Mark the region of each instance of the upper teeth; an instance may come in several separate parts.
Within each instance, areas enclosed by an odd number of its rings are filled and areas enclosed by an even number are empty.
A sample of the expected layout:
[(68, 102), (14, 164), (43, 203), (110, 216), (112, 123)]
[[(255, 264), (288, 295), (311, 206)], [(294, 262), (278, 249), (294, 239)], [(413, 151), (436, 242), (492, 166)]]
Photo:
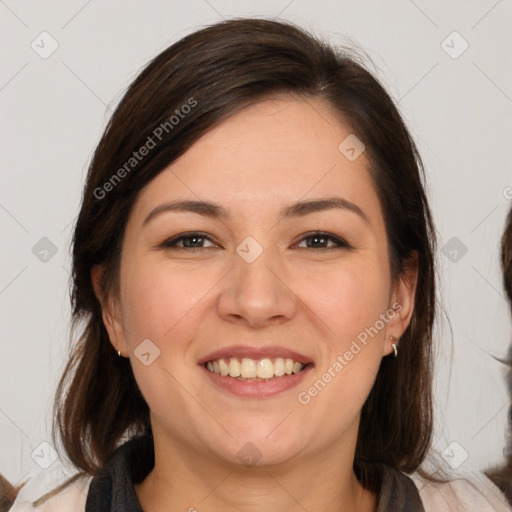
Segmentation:
[(230, 357), (207, 362), (207, 368), (211, 371), (224, 376), (239, 377), (246, 379), (257, 378), (268, 379), (282, 376), (286, 374), (298, 373), (303, 369), (304, 365), (289, 358), (278, 358), (272, 359), (268, 358), (264, 358), (260, 360), (255, 360), (248, 358), (242, 358)]

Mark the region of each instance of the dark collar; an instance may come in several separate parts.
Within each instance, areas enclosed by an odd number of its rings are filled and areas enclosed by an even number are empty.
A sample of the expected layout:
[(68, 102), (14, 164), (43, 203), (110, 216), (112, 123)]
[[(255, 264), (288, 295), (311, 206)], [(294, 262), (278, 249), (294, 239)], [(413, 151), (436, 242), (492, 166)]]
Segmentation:
[[(88, 492), (85, 512), (143, 512), (135, 492), (134, 485), (142, 482), (154, 466), (154, 447), (152, 435), (146, 435), (133, 438), (117, 448), (107, 464), (93, 476)], [(406, 475), (388, 466), (382, 466), (382, 481), (377, 510), (376, 512), (425, 512), (417, 489), (413, 481)]]
[(95, 474), (90, 484), (85, 507), (85, 512), (143, 512), (135, 492), (134, 484), (141, 483), (154, 466), (154, 447), (152, 434), (132, 438), (116, 449), (107, 464)]
[(388, 466), (382, 465), (382, 480), (377, 509), (376, 512), (425, 512), (418, 490), (412, 479), (405, 474)]

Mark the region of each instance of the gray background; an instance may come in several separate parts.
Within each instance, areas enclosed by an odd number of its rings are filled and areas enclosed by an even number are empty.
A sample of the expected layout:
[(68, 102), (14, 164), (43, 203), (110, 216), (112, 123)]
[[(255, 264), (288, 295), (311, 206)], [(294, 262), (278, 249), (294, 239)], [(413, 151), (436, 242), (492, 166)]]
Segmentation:
[[(51, 406), (55, 388), (67, 355), (69, 318), (68, 289), (71, 231), (78, 209), (87, 165), (113, 107), (143, 64), (170, 44), (203, 25), (237, 15), (277, 16), (294, 21), (335, 42), (347, 43), (346, 37), (363, 47), (377, 65), (377, 73), (399, 105), (422, 154), (429, 178), (429, 193), (440, 238), (439, 262), (440, 296), (446, 315), (441, 315), (436, 331), (438, 349), (435, 446), (450, 466), (470, 471), (502, 462), (509, 399), (505, 384), (506, 368), (491, 356), (505, 357), (511, 337), (510, 315), (500, 280), (498, 246), (507, 210), (511, 207), (512, 75), (511, 0), (432, 2), (416, 0), (377, 2), (250, 1), (190, 0), (185, 2), (141, 1), (28, 1), (0, 0), (2, 66), (0, 80), (2, 186), (0, 190), (0, 225), (2, 237), (0, 292), (2, 355), (0, 359), (0, 472), (14, 483), (36, 472), (55, 470), (50, 433)], [(48, 56), (53, 44), (59, 47)]]

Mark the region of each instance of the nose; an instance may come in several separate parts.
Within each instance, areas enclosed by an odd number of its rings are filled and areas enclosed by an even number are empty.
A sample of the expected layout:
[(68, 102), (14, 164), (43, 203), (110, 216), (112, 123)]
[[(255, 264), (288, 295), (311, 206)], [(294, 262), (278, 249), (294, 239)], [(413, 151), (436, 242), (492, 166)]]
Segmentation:
[(297, 306), (297, 299), (291, 287), (292, 283), (287, 283), (286, 274), (281, 265), (275, 252), (269, 249), (264, 249), (260, 255), (252, 262), (247, 261), (236, 253), (234, 257), (234, 268), (227, 275), (218, 302), (218, 313), (224, 320), (241, 323), (252, 328), (259, 328), (288, 321), (295, 315)]

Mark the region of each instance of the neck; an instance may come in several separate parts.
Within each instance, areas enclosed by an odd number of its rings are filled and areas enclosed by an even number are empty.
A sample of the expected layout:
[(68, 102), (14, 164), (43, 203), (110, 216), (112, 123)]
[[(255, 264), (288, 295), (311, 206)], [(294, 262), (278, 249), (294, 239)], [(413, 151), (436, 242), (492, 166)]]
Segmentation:
[(278, 465), (248, 467), (221, 462), (216, 458), (210, 458), (196, 452), (184, 452), (182, 447), (169, 442), (161, 443), (163, 437), (156, 435), (155, 440), (155, 466), (142, 483), (135, 486), (135, 490), (144, 512), (154, 512), (162, 510), (199, 512), (206, 510), (213, 512), (255, 512), (263, 510), (278, 510), (283, 512), (336, 510), (366, 512), (375, 511), (377, 499), (375, 494), (363, 488), (352, 470), (353, 452), (331, 447), (324, 452), (302, 460), (297, 458)]

